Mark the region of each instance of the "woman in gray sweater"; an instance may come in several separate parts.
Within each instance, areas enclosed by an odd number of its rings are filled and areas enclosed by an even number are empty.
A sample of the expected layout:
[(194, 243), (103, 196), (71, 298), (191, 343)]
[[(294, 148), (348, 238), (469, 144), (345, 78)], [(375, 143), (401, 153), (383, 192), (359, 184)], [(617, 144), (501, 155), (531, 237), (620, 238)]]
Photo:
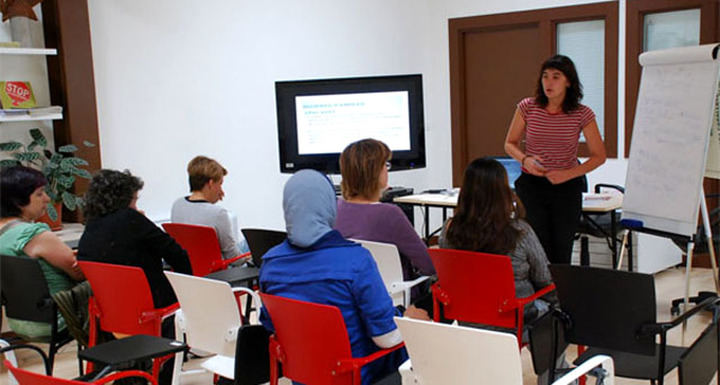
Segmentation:
[[(517, 297), (527, 297), (552, 282), (546, 255), (537, 237), (530, 226), (524, 219), (524, 210), (522, 204), (509, 187), (506, 171), (500, 163), (491, 158), (479, 158), (470, 163), (465, 171), (463, 184), (454, 217), (447, 221), (440, 236), (439, 243), (440, 247), (506, 255), (511, 258), (514, 274), (516, 293)], [(549, 302), (557, 302), (554, 292), (542, 297)], [(526, 318), (535, 318), (538, 312), (530, 308)], [(543, 311), (547, 306), (541, 303), (533, 303)]]

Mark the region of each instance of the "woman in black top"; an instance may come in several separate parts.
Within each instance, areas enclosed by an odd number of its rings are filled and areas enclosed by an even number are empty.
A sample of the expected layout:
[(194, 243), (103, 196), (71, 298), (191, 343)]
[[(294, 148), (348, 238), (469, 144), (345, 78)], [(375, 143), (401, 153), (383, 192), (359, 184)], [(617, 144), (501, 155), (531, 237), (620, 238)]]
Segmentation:
[[(139, 267), (145, 272), (156, 308), (166, 307), (178, 302), (174, 292), (163, 272), (163, 260), (169, 264), (176, 273), (192, 274), (191, 266), (186, 252), (169, 236), (161, 230), (137, 208), (138, 193), (143, 186), (143, 182), (128, 171), (102, 170), (93, 177), (85, 197), (84, 214), (86, 218), (85, 230), (78, 245), (78, 260)], [(160, 373), (159, 380), (160, 385), (171, 384), (174, 359), (166, 361)], [(161, 335), (168, 338), (174, 338), (173, 316), (163, 321)]]
[(78, 247), (78, 259), (82, 261), (91, 261), (139, 267), (144, 270), (150, 287), (156, 308), (162, 308), (177, 302), (174, 292), (163, 272), (163, 259), (169, 264), (175, 272), (192, 274), (191, 266), (186, 252), (170, 237), (145, 216), (136, 206), (139, 191), (144, 183), (128, 171), (102, 170), (91, 181), (85, 199), (84, 213), (86, 217), (86, 226)]

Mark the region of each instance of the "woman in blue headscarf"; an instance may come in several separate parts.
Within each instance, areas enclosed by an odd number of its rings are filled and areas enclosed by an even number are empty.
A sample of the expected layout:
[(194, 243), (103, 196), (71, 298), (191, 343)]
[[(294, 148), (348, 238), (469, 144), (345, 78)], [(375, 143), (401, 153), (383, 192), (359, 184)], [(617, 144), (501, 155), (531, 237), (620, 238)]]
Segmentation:
[[(400, 314), (393, 306), (371, 254), (357, 243), (344, 239), (333, 227), (336, 216), (336, 196), (331, 183), (325, 176), (316, 171), (302, 170), (293, 175), (284, 186), (283, 206), (288, 236), (286, 241), (270, 250), (264, 255), (260, 276), (260, 289), (265, 293), (338, 307), (343, 316), (350, 340), (353, 357), (362, 357), (402, 341), (392, 317)], [(385, 356), (386, 360), (367, 365), (362, 372), (362, 385), (369, 384), (396, 368), (407, 357), (403, 348), (395, 355)], [(409, 317), (429, 319), (424, 311), (411, 307), (404, 314)], [(263, 307), (260, 320), (268, 330), (273, 331), (271, 320)]]

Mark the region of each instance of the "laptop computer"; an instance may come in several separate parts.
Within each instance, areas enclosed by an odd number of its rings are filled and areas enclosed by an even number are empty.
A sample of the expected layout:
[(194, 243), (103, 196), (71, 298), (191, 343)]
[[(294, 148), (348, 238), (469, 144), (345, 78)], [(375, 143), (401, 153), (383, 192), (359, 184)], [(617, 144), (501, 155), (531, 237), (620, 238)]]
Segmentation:
[(494, 157), (494, 159), (501, 163), (507, 172), (509, 185), (515, 191), (515, 182), (522, 172), (522, 167), (518, 161), (511, 157)]

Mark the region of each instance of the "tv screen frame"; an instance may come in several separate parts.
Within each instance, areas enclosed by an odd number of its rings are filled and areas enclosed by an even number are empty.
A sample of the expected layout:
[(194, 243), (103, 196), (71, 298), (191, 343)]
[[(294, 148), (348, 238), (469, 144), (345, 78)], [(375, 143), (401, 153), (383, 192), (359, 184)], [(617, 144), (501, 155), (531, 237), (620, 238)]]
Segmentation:
[(296, 96), (331, 95), (403, 91), (408, 91), (408, 109), (410, 150), (392, 152), (392, 170), (406, 170), (426, 167), (422, 74), (400, 75), (288, 81), (276, 81), (275, 86), (280, 168), (281, 173), (293, 173), (303, 169), (314, 169), (327, 174), (339, 174), (339, 157), (341, 149), (336, 153), (310, 154), (300, 154), (298, 150), (298, 139), (296, 109)]

